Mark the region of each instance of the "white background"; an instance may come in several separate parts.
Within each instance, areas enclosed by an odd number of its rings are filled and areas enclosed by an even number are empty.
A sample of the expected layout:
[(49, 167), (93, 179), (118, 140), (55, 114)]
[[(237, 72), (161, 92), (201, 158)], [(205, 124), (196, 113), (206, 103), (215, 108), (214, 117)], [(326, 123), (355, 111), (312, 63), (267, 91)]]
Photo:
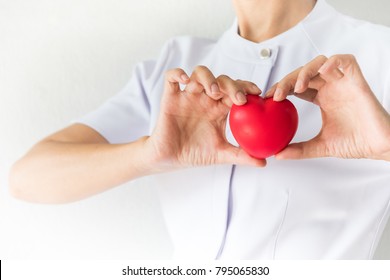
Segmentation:
[[(161, 217), (157, 197), (142, 180), (124, 185), (113, 190), (80, 202), (58, 206), (36, 205), (17, 201), (10, 197), (7, 190), (7, 177), (9, 166), (34, 143), (46, 135), (67, 125), (72, 120), (95, 108), (119, 90), (131, 76), (132, 68), (137, 61), (156, 57), (164, 41), (175, 35), (191, 35), (216, 38), (231, 25), (234, 16), (230, 0), (145, 0), (141, 1), (133, 0), (0, 0), (0, 251), (0, 258), (105, 259), (163, 259), (171, 257), (172, 247)], [(390, 26), (390, 0), (328, 0), (331, 4), (347, 14)], [(375, 257), (390, 259), (390, 229), (387, 230)]]

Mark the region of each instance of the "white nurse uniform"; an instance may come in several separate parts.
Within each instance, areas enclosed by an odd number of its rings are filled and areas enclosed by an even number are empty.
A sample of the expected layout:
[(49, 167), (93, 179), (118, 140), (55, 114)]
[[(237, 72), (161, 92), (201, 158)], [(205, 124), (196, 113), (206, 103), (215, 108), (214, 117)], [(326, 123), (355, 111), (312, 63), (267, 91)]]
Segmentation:
[[(175, 247), (175, 258), (274, 259), (367, 259), (372, 257), (389, 215), (390, 189), (390, 163), (368, 160), (345, 160), (329, 158), (292, 161), (277, 161), (270, 157), (267, 167), (262, 169), (250, 167), (223, 165), (189, 169), (150, 177), (150, 182), (159, 192), (167, 226)], [(337, 12), (324, 1), (319, 0), (311, 13), (297, 25), (279, 36), (260, 43), (249, 42), (238, 35), (236, 22), (218, 41), (188, 37), (174, 38), (166, 44), (158, 60), (140, 63), (135, 69), (133, 77), (125, 88), (99, 108), (78, 121), (95, 129), (111, 143), (123, 143), (133, 141), (144, 135), (150, 135), (158, 115), (165, 71), (172, 68), (181, 67), (190, 75), (195, 66), (201, 64), (209, 67), (215, 76), (226, 74), (232, 78), (253, 81), (264, 91), (287, 74), (320, 54), (329, 55), (347, 53), (355, 55), (370, 86), (386, 109), (390, 110), (390, 29), (348, 17)], [(293, 141), (303, 141), (313, 137), (319, 132), (321, 125), (319, 109), (312, 104), (290, 97), (298, 109), (300, 121), (297, 133)], [(228, 127), (228, 141), (235, 143)]]

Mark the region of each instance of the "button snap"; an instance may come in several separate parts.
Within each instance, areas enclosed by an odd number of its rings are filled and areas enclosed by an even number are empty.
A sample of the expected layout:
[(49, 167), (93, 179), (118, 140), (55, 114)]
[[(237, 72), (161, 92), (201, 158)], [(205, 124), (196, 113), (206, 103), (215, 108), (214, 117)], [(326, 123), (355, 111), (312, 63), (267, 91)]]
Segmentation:
[(271, 56), (272, 52), (270, 48), (265, 48), (261, 50), (260, 53), (260, 58), (263, 59), (267, 59)]

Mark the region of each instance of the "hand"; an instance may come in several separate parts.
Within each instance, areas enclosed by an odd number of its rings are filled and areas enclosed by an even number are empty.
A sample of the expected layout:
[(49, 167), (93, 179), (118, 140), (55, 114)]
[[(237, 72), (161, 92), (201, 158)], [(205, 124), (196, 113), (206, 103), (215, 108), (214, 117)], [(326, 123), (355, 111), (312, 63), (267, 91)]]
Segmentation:
[(267, 98), (272, 96), (277, 101), (285, 99), (287, 95), (293, 93), (298, 97), (312, 102), (320, 107), (322, 116), (322, 129), (316, 137), (306, 142), (291, 144), (275, 157), (279, 159), (297, 159), (319, 157), (364, 158), (390, 160), (390, 115), (380, 104), (364, 78), (357, 62), (352, 55), (336, 55), (328, 59), (323, 56), (319, 56), (304, 66), (289, 74), (266, 93)]
[[(166, 73), (164, 93), (162, 97), (160, 115), (155, 129), (146, 142), (152, 150), (160, 169), (164, 170), (192, 166), (200, 166), (216, 164), (240, 164), (256, 166), (264, 166), (266, 161), (253, 158), (243, 150), (228, 143), (225, 134), (227, 116), (232, 104), (243, 105), (246, 101), (246, 94), (260, 95), (261, 91), (254, 83), (239, 80), (235, 81), (224, 75), (215, 78), (208, 68), (199, 65), (189, 78), (182, 69), (173, 69)], [(179, 83), (186, 85), (184, 90), (180, 90)]]

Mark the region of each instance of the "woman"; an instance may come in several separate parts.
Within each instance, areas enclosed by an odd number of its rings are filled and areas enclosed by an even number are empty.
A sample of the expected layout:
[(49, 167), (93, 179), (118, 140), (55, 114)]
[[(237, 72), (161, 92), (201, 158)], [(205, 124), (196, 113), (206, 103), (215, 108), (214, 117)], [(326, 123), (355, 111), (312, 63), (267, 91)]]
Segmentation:
[[(266, 161), (252, 158), (239, 148), (225, 123), (231, 104), (243, 105), (247, 94), (261, 94), (260, 88), (276, 100), (282, 100), (294, 89), (298, 96), (322, 106), (321, 111), (314, 104), (293, 99), (300, 115), (300, 124), (294, 142), (305, 141), (319, 135), (310, 142), (292, 145), (279, 154), (277, 158), (296, 158), (325, 156), (381, 158), (388, 159), (389, 116), (387, 112), (376, 100), (380, 100), (388, 111), (390, 103), (389, 84), (389, 55), (390, 33), (388, 29), (352, 19), (339, 14), (322, 0), (234, 0), (237, 19), (231, 28), (217, 42), (187, 37), (174, 38), (166, 44), (158, 61), (139, 63), (129, 84), (118, 94), (98, 109), (72, 125), (44, 139), (16, 164), (11, 173), (11, 190), (17, 198), (44, 203), (62, 203), (84, 198), (142, 176), (148, 176), (159, 192), (167, 226), (175, 246), (175, 256), (179, 258), (368, 258), (372, 256), (388, 215), (390, 167), (387, 162), (371, 160), (345, 160), (334, 158), (321, 158), (298, 161), (275, 161), (272, 157), (265, 168)], [(356, 137), (350, 135), (365, 135), (363, 123), (367, 118), (360, 118), (358, 129), (354, 129), (355, 116), (369, 116), (376, 124), (372, 138)], [(341, 53), (353, 54), (357, 58), (370, 87), (366, 83), (355, 61), (349, 56), (335, 56), (328, 60), (324, 57)], [(347, 89), (365, 98), (353, 98), (343, 93)], [(379, 149), (374, 149), (373, 140), (381, 139)], [(327, 93), (334, 90), (335, 97)], [(284, 79), (285, 75), (298, 68)]]

